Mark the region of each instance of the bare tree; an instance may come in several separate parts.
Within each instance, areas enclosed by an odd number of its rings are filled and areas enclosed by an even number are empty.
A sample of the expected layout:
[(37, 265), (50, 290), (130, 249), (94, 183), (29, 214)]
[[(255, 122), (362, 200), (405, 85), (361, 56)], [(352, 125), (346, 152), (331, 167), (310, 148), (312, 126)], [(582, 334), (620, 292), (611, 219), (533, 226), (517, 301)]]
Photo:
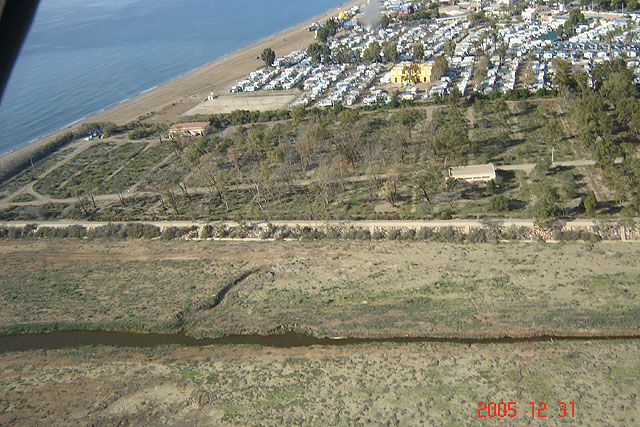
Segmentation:
[(224, 204), (227, 211), (229, 210), (229, 203), (227, 195), (228, 187), (229, 175), (227, 171), (223, 169), (217, 159), (213, 158), (210, 158), (202, 164), (198, 171), (198, 176), (207, 189), (213, 201), (217, 198)]
[(443, 174), (438, 169), (431, 167), (427, 167), (425, 172), (420, 172), (416, 178), (416, 187), (422, 192), (425, 199), (432, 206), (432, 199), (434, 195), (442, 191), (444, 184)]
[(398, 186), (400, 182), (400, 175), (396, 167), (392, 167), (388, 172), (387, 176), (387, 180), (383, 183), (379, 193), (380, 196), (385, 199), (394, 207), (395, 207), (398, 200), (399, 196)]
[(295, 148), (297, 153), (300, 158), (300, 161), (303, 171), (306, 171), (306, 169), (310, 163), (313, 150), (313, 145), (311, 140), (308, 134), (304, 133), (295, 141)]

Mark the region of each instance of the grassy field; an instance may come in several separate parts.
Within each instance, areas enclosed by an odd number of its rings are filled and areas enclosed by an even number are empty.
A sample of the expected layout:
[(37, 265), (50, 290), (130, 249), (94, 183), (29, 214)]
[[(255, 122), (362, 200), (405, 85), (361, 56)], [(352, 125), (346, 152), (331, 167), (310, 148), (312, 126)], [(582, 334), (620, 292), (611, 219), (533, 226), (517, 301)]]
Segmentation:
[[(201, 336), (242, 333), (265, 333), (284, 328), (325, 336), (385, 337), (390, 336), (521, 336), (541, 334), (578, 335), (603, 334), (634, 334), (640, 330), (638, 243), (618, 242), (550, 244), (539, 243), (487, 244), (453, 244), (429, 242), (370, 241), (275, 242), (99, 241), (53, 240), (27, 241), (4, 240), (0, 242), (0, 298), (5, 305), (0, 314), (0, 325), (3, 332), (79, 327), (105, 329), (176, 330), (184, 327), (189, 334)], [(219, 290), (243, 275), (219, 306), (208, 309)]]
[[(458, 426), (496, 425), (497, 419), (478, 417), (478, 402), (516, 402), (516, 417), (499, 420), (519, 425), (532, 424), (637, 425), (640, 415), (637, 392), (640, 387), (640, 341), (627, 341), (465, 345), (443, 344), (375, 344), (340, 347), (308, 347), (284, 349), (253, 346), (228, 346), (193, 348), (162, 347), (142, 350), (95, 347), (67, 350), (25, 352), (0, 355), (0, 425), (66, 424), (117, 425), (436, 425)], [(546, 403), (545, 419), (531, 417), (531, 401)], [(558, 402), (566, 402), (569, 414), (564, 419)], [(574, 418), (571, 414), (570, 402), (574, 402)]]

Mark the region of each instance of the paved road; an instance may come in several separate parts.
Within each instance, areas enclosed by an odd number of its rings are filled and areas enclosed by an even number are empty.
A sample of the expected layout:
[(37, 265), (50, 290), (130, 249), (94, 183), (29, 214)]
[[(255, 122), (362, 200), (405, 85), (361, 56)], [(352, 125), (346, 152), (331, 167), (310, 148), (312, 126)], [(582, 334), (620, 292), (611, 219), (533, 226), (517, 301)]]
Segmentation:
[[(580, 160), (553, 162), (550, 167), (576, 167), (591, 166), (595, 165), (595, 161), (586, 159), (582, 159)], [(511, 171), (518, 170), (524, 171), (529, 174), (535, 167), (537, 163), (525, 163), (527, 164), (509, 165), (496, 165), (496, 169), (499, 170)], [(618, 160), (622, 161), (622, 159), (616, 159), (616, 163)]]

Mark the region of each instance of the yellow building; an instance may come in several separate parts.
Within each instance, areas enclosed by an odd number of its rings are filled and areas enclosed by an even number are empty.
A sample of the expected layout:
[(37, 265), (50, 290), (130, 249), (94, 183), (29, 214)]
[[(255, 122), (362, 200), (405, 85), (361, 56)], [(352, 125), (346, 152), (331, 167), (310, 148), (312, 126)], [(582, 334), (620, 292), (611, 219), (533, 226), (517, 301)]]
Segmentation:
[(433, 62), (416, 64), (406, 62), (396, 65), (392, 70), (391, 83), (405, 84), (408, 83), (412, 84), (423, 83), (431, 82), (431, 75), (433, 64)]

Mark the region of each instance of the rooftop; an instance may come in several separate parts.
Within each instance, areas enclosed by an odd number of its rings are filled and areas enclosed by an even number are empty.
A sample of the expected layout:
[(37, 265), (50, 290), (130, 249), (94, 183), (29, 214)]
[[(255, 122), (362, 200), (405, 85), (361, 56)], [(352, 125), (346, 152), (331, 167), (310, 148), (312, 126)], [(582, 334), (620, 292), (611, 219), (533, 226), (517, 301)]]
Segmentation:
[(461, 166), (453, 167), (449, 168), (449, 175), (455, 177), (478, 176), (495, 175), (495, 169), (494, 165), (490, 163), (490, 164), (475, 165), (469, 166)]
[(170, 131), (183, 130), (194, 129), (198, 129), (203, 128), (209, 125), (209, 122), (189, 122), (185, 123), (178, 123), (171, 126)]

